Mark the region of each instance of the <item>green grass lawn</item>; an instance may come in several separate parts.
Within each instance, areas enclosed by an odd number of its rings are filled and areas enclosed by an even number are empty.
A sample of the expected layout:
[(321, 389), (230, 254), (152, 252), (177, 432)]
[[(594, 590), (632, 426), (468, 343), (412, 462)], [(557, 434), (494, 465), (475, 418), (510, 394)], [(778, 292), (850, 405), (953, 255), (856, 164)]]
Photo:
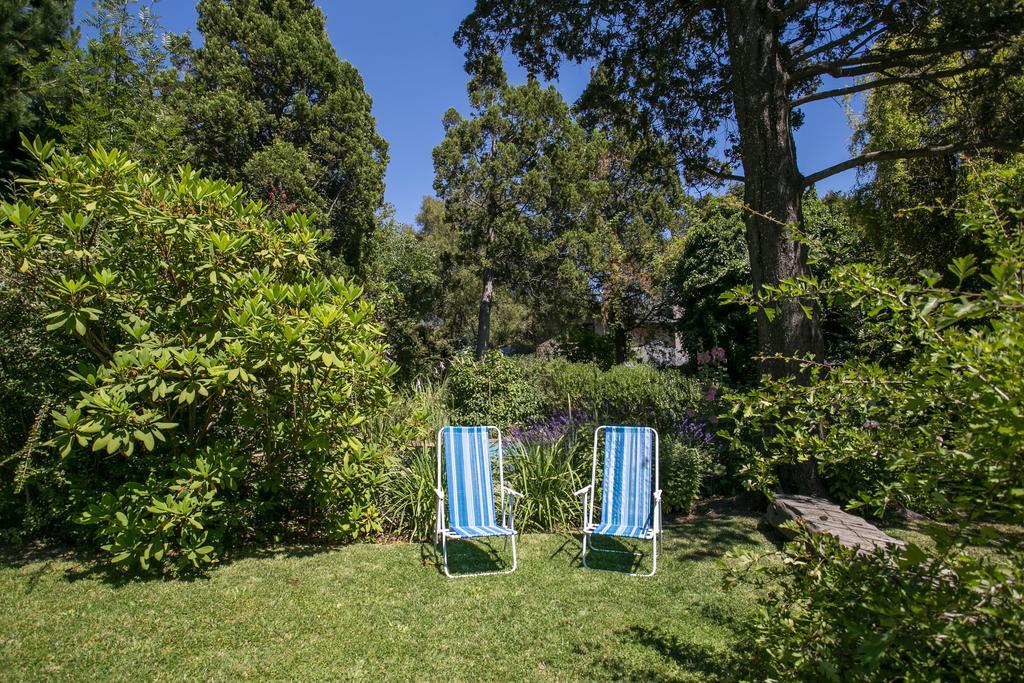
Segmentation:
[[(118, 580), (90, 562), (6, 553), (0, 566), (0, 584), (4, 605), (0, 613), (0, 677), (7, 679), (223, 679), (241, 677), (304, 679), (348, 678), (449, 679), (730, 679), (739, 674), (737, 653), (745, 649), (738, 630), (754, 609), (754, 589), (747, 585), (725, 590), (717, 561), (728, 549), (768, 549), (772, 544), (751, 516), (728, 516), (686, 522), (666, 528), (664, 549), (655, 578), (631, 578), (620, 573), (581, 570), (578, 538), (565, 535), (526, 535), (520, 542), (520, 569), (512, 575), (448, 580), (439, 573), (428, 547), (417, 544), (358, 545), (337, 549), (303, 548), (240, 558), (195, 581)], [(463, 552), (452, 559), (455, 567), (488, 562), (481, 552)]]

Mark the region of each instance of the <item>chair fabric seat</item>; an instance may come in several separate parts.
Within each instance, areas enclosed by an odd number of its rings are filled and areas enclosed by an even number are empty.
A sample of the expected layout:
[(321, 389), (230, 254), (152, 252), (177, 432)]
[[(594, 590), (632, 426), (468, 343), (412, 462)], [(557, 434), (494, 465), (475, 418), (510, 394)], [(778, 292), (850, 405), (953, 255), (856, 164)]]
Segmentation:
[(516, 533), (511, 529), (496, 524), (494, 525), (468, 526), (455, 526), (451, 527), (450, 532), (461, 538), (499, 537), (504, 536), (512, 536)]
[(591, 535), (597, 535), (627, 537), (641, 539), (649, 539), (653, 538), (653, 533), (650, 526), (642, 526), (608, 523), (603, 523), (586, 528), (585, 532)]

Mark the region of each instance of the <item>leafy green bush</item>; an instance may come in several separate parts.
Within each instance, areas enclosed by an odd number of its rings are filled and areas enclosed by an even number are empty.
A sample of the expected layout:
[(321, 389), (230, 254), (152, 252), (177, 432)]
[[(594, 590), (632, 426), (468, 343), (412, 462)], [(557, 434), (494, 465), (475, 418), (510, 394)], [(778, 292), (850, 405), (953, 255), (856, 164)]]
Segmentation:
[(451, 420), (467, 424), (494, 424), (506, 429), (557, 415), (586, 416), (585, 420), (648, 425), (670, 431), (702, 410), (704, 393), (699, 380), (674, 370), (662, 370), (642, 364), (618, 365), (604, 371), (596, 363), (576, 363), (564, 359), (510, 358), (493, 351), (479, 363), (465, 355), (457, 357), (449, 370), (447, 388), (452, 410)]
[[(733, 445), (746, 454), (751, 485), (768, 492), (776, 485), (777, 465), (814, 458), (833, 493), (845, 501), (869, 504), (881, 513), (903, 505), (932, 515), (958, 517), (964, 509), (1000, 516), (1020, 514), (1012, 490), (1024, 489), (1024, 474), (1016, 458), (1024, 429), (1014, 398), (1020, 391), (1020, 368), (1024, 360), (1024, 315), (1020, 312), (1024, 289), (1019, 273), (1024, 269), (1024, 227), (1017, 201), (1024, 203), (1024, 166), (996, 172), (987, 182), (999, 188), (1000, 194), (979, 199), (960, 215), (965, 226), (981, 236), (992, 255), (984, 268), (971, 256), (955, 259), (949, 269), (957, 286), (942, 287), (937, 273), (923, 273), (921, 282), (905, 283), (885, 277), (866, 264), (839, 267), (824, 282), (814, 278), (765, 290), (765, 297), (749, 298), (756, 305), (771, 307), (777, 298), (799, 296), (827, 298), (858, 306), (867, 316), (888, 318), (893, 345), (910, 354), (907, 364), (893, 367), (862, 356), (836, 366), (810, 366), (806, 386), (787, 380), (769, 382), (745, 395), (733, 396)], [(969, 291), (964, 282), (981, 280), (987, 288)], [(1005, 193), (1017, 187), (1012, 201)]]
[(571, 362), (596, 363), (602, 370), (606, 370), (615, 364), (615, 334), (598, 334), (590, 328), (572, 328), (557, 337), (558, 353)]
[(751, 359), (756, 352), (757, 340), (755, 321), (739, 306), (722, 304), (718, 296), (734, 287), (750, 280), (750, 265), (745, 240), (745, 228), (740, 200), (734, 197), (723, 200), (711, 199), (695, 213), (683, 241), (672, 282), (673, 302), (684, 311), (680, 326), (687, 348), (693, 352), (720, 346), (725, 348), (732, 362), (729, 367), (733, 380), (745, 383), (753, 377), (755, 368)]
[[(887, 365), (862, 356), (833, 367), (809, 364), (806, 385), (779, 379), (733, 399), (730, 429), (734, 446), (746, 456), (749, 485), (770, 495), (777, 482), (778, 466), (813, 459), (836, 494), (879, 515), (906, 506), (941, 521), (924, 529), (935, 544), (912, 545), (894, 557), (857, 558), (824, 539), (808, 539), (786, 555), (793, 581), (782, 596), (770, 602), (761, 630), (761, 652), (768, 673), (783, 679), (808, 678), (867, 680), (1009, 680), (1020, 676), (1024, 638), (1024, 612), (1020, 608), (1024, 555), (989, 525), (996, 521), (1024, 525), (1024, 470), (1021, 466), (1024, 420), (1020, 405), (1024, 355), (1024, 162), (1014, 165), (990, 170), (971, 180), (975, 188), (958, 214), (964, 228), (979, 237), (989, 255), (982, 263), (972, 256), (955, 259), (949, 268), (953, 285), (945, 288), (938, 273), (923, 273), (919, 282), (908, 283), (885, 277), (866, 264), (836, 268), (826, 280), (812, 278), (763, 289), (760, 295), (738, 290), (737, 299), (770, 309), (781, 299), (820, 297), (859, 308), (867, 317), (888, 319), (892, 346), (910, 358), (905, 364)], [(971, 546), (992, 544), (1001, 539), (997, 554)]]
[(662, 442), (660, 457), (663, 513), (689, 513), (699, 497), (704, 480), (711, 470), (712, 457), (708, 445), (688, 443), (678, 440)]
[(527, 366), (534, 382), (541, 391), (541, 409), (544, 414), (555, 414), (563, 411), (589, 415), (594, 420), (615, 423), (651, 425), (661, 430), (671, 430), (678, 423), (692, 416), (700, 409), (703, 393), (697, 380), (674, 370), (660, 370), (647, 365), (617, 365), (605, 371), (594, 363), (575, 363), (555, 358), (550, 360), (529, 362)]
[(361, 537), (381, 529), (375, 498), (385, 470), (381, 450), (368, 442), (364, 421), (386, 409), (394, 365), (385, 360), (372, 310), (356, 284), (317, 274), (317, 248), (325, 238), (299, 213), (272, 220), (263, 204), (249, 201), (238, 186), (205, 179), (187, 167), (169, 179), (143, 172), (121, 153), (97, 148), (82, 157), (57, 152), (37, 142), (32, 150), (42, 166), (39, 180), (24, 180), (20, 201), (0, 206), (0, 265), (40, 314), (31, 323), (75, 340), (91, 358), (91, 364), (70, 374), (77, 392), (62, 398), (45, 430), (68, 475), (71, 507), (96, 528), (98, 541), (115, 562), (147, 568), (196, 567), (216, 561), (223, 549), (247, 540), (300, 532), (342, 539)]
[(60, 524), (68, 517), (67, 477), (60, 463), (44, 456), (50, 410), (72, 392), (66, 370), (88, 360), (87, 352), (70, 337), (57, 338), (36, 322), (46, 310), (25, 296), (16, 283), (4, 270), (0, 269), (0, 362), (0, 540), (14, 542), (43, 535), (72, 541)]
[[(914, 544), (892, 555), (880, 550), (866, 557), (840, 545), (835, 537), (803, 533), (787, 546), (783, 563), (764, 563), (758, 568), (776, 577), (764, 602), (768, 609), (753, 625), (751, 635), (755, 648), (750, 666), (762, 679), (776, 680), (867, 681), (1016, 681), (1024, 667), (1024, 612), (1021, 608), (1024, 560), (1018, 553), (1009, 564), (958, 553), (940, 561)], [(737, 571), (747, 569), (750, 557), (737, 566)]]
[(456, 424), (475, 425), (494, 425), (504, 430), (538, 415), (540, 404), (539, 393), (521, 363), (495, 350), (486, 354), (482, 361), (475, 361), (469, 354), (457, 355), (448, 371), (447, 386), (452, 412), (451, 418)]

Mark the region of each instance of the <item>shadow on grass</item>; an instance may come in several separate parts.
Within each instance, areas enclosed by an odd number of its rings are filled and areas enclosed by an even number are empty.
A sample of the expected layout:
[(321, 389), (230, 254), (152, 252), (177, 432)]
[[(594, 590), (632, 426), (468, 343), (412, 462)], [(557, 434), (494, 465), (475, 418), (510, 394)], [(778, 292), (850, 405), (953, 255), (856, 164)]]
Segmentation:
[(45, 545), (37, 543), (22, 545), (6, 545), (0, 546), (0, 565), (10, 568), (16, 568), (39, 563), (51, 563), (55, 561), (72, 561), (81, 560), (84, 554), (68, 546), (56, 545)]
[(563, 543), (551, 554), (549, 559), (554, 559), (560, 555), (564, 555), (568, 558), (569, 562), (579, 564), (581, 556), (582, 547), (580, 537), (576, 535), (564, 533), (557, 534), (563, 537)]
[(105, 557), (94, 556), (91, 562), (85, 562), (65, 570), (65, 579), (71, 582), (86, 579), (92, 579), (115, 586), (124, 585), (131, 582), (166, 581), (189, 583), (209, 580), (211, 572), (244, 560), (263, 560), (277, 558), (304, 558), (337, 551), (342, 546), (322, 544), (297, 544), (289, 545), (251, 546), (228, 551), (217, 563), (210, 566), (198, 568), (188, 567), (184, 569), (163, 574), (157, 573), (143, 573), (137, 568), (124, 568), (110, 563)]
[[(729, 681), (739, 679), (741, 664), (736, 655), (720, 649), (714, 649), (698, 644), (681, 641), (677, 636), (666, 634), (657, 629), (634, 625), (619, 632), (621, 646), (637, 645), (648, 649), (660, 656), (664, 663), (678, 668), (680, 674), (686, 673), (700, 680)], [(610, 678), (618, 680), (661, 680), (666, 678), (666, 670), (659, 668), (649, 668), (614, 657), (604, 657), (601, 663)]]
[(295, 558), (312, 556), (337, 550), (339, 546), (322, 544), (303, 544), (240, 548), (225, 555), (218, 563), (203, 569), (192, 569), (164, 574), (143, 572), (137, 565), (128, 567), (111, 563), (107, 555), (88, 550), (81, 550), (59, 545), (49, 546), (0, 546), (0, 565), (15, 569), (38, 564), (32, 571), (26, 586), (26, 593), (31, 593), (41, 577), (51, 571), (57, 562), (65, 566), (62, 578), (71, 583), (83, 580), (94, 580), (115, 587), (135, 582), (158, 581), (192, 582), (206, 580), (210, 571), (247, 559)]
[(588, 569), (617, 572), (626, 574), (648, 572), (651, 565), (651, 542), (627, 540), (619, 537), (604, 536), (592, 537), (588, 543), (587, 564)]
[[(511, 568), (512, 564), (511, 548), (512, 549), (511, 537), (495, 537), (490, 538), (447, 540), (448, 570), (454, 576), (467, 576), (479, 573), (504, 571)], [(434, 558), (434, 548), (432, 543), (422, 543), (420, 547), (421, 563), (428, 564), (427, 557)], [(432, 559), (437, 571), (443, 575), (443, 561), (440, 543), (437, 547), (436, 559)]]
[(782, 549), (785, 539), (767, 524), (759, 523), (748, 528), (738, 528), (729, 522), (729, 518), (703, 518), (672, 525), (669, 529), (672, 533), (666, 537), (668, 541), (665, 546), (665, 553), (675, 561), (686, 562), (720, 558), (738, 546), (753, 546), (767, 540), (778, 549)]
[(25, 584), (24, 594), (32, 593), (43, 576), (51, 572), (57, 565), (66, 565), (63, 571), (63, 578), (68, 581), (75, 581), (85, 578), (97, 578), (107, 584), (117, 586), (145, 578), (140, 577), (111, 566), (105, 558), (94, 552), (77, 549), (62, 545), (44, 545), (32, 544), (21, 546), (5, 546), (0, 549), (0, 565), (13, 569), (32, 568)]

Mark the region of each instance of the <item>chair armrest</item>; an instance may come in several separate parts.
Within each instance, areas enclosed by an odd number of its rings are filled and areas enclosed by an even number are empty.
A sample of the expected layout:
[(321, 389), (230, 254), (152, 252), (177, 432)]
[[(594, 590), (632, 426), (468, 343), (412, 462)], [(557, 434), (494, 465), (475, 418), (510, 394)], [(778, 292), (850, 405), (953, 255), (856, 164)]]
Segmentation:
[(507, 486), (502, 486), (503, 490), (511, 496), (519, 498), (523, 498), (524, 496), (523, 494), (516, 491)]
[(575, 492), (574, 491), (574, 496), (579, 496), (591, 490), (593, 485), (589, 484), (588, 485), (579, 490)]
[(663, 490), (659, 489), (653, 493), (653, 499), (660, 502), (661, 500), (662, 495), (662, 491)]
[(435, 488), (434, 490), (437, 497), (439, 499), (443, 500), (444, 498), (444, 492), (439, 488)]

